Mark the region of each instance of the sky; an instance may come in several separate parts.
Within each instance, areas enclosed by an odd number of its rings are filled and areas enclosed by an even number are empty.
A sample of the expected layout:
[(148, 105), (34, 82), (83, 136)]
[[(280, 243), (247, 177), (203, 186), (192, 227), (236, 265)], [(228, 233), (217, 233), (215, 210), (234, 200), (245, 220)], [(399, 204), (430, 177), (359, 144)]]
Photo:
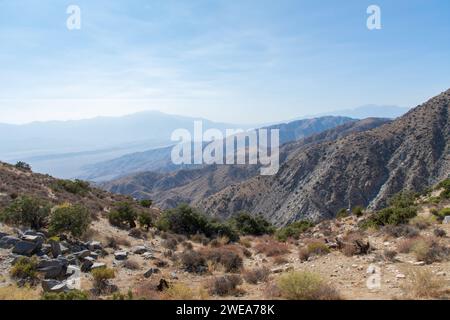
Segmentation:
[[(144, 110), (157, 110), (168, 113), (208, 118), (215, 121), (241, 123), (272, 122), (369, 104), (413, 107), (450, 87), (450, 0), (345, 0), (235, 0), (70, 0), (0, 0), (0, 123), (24, 123), (34, 121), (80, 119), (98, 116), (118, 116)], [(374, 4), (381, 8), (381, 30), (367, 29), (367, 7)], [(77, 5), (81, 11), (81, 29), (69, 30), (66, 23), (69, 16), (66, 11), (69, 5)]]

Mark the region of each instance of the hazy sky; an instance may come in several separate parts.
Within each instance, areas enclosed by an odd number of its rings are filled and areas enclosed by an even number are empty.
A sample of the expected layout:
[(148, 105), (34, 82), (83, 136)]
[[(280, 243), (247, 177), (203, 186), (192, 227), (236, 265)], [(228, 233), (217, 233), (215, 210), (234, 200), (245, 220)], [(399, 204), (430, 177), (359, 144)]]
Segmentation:
[[(119, 115), (149, 109), (177, 114), (199, 116), (226, 122), (269, 122), (368, 104), (382, 104), (414, 106), (450, 87), (450, 0), (344, 0), (185, 0), (70, 0), (0, 0), (0, 122), (16, 123), (52, 119), (75, 119), (104, 115)], [(370, 31), (366, 27), (367, 7), (372, 4), (380, 5), (382, 12), (382, 29)], [(66, 28), (67, 8), (71, 3), (81, 7), (81, 29), (70, 31)]]

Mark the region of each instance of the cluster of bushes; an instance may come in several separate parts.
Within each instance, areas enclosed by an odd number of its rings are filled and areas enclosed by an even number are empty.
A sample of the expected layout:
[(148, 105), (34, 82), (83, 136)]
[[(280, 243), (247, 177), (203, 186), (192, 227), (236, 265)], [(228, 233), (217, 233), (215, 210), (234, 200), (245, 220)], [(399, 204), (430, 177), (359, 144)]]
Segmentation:
[(137, 211), (134, 207), (132, 203), (128, 201), (115, 203), (115, 206), (108, 215), (108, 219), (111, 225), (122, 228), (128, 228), (132, 229), (137, 227), (136, 222), (138, 222), (140, 226), (148, 230), (153, 226), (153, 218), (150, 212), (144, 211)]
[(443, 199), (450, 199), (450, 178), (447, 179), (443, 181), (438, 184), (438, 188), (442, 188), (443, 190), (444, 191), (440, 194), (440, 198)]
[(241, 212), (236, 215), (232, 218), (230, 222), (241, 235), (248, 235), (259, 236), (267, 234), (272, 234), (276, 231), (273, 225), (263, 218), (259, 216), (255, 217), (245, 212)]
[(183, 204), (176, 208), (165, 211), (161, 216), (156, 223), (157, 229), (164, 231), (169, 231), (178, 234), (189, 236), (201, 234), (211, 238), (222, 237), (226, 237), (231, 241), (238, 241), (239, 236), (236, 230), (228, 224), (212, 220), (203, 214), (187, 205)]
[(418, 261), (423, 261), (428, 264), (431, 264), (435, 262), (443, 261), (447, 260), (450, 255), (450, 249), (447, 247), (440, 244), (439, 242), (432, 238), (422, 238), (418, 237), (413, 239), (407, 239), (398, 244), (398, 251), (401, 253), (413, 253)]
[(277, 230), (275, 235), (277, 239), (277, 240), (285, 242), (286, 241), (290, 238), (298, 239), (301, 234), (314, 226), (315, 225), (311, 222), (306, 220), (302, 220), (293, 223), (287, 226)]
[(389, 206), (375, 213), (370, 217), (363, 221), (360, 227), (367, 228), (371, 227), (378, 228), (383, 226), (407, 224), (410, 220), (417, 216), (417, 208), (415, 204), (416, 195), (408, 192), (403, 192), (405, 193), (400, 193), (393, 197), (389, 202)]
[(71, 181), (73, 180), (58, 180), (55, 184), (54, 189), (57, 190), (64, 190), (70, 193), (83, 196), (87, 194), (91, 189), (90, 185), (88, 182), (76, 179), (77, 180)]
[(33, 283), (37, 278), (37, 273), (38, 259), (35, 257), (19, 257), (10, 270), (10, 274), (12, 278), (26, 280)]
[(214, 268), (221, 266), (227, 272), (239, 272), (243, 266), (243, 260), (241, 255), (234, 246), (225, 246), (220, 248), (206, 249), (200, 251), (188, 250), (184, 251), (180, 256), (180, 261), (183, 267), (187, 272), (196, 273), (203, 273), (207, 271), (208, 264)]
[(222, 276), (216, 277), (210, 281), (209, 289), (209, 293), (212, 295), (226, 296), (227, 295), (236, 294), (238, 291), (237, 287), (243, 283), (241, 276), (237, 275), (226, 275)]
[(21, 161), (20, 161), (15, 164), (15, 168), (16, 168), (23, 171), (30, 171), (32, 170), (31, 165), (28, 164), (28, 163)]
[(49, 203), (33, 197), (23, 196), (16, 199), (0, 213), (0, 220), (8, 224), (13, 225), (27, 227), (36, 230), (40, 230), (48, 227), (50, 234), (69, 233), (74, 236), (80, 236), (84, 234), (88, 228), (90, 223), (90, 213), (85, 207), (78, 205), (65, 204), (57, 207), (52, 210)]
[(57, 293), (47, 292), (43, 294), (41, 299), (44, 300), (61, 300), (68, 301), (85, 300), (89, 300), (90, 296), (88, 292), (79, 290), (69, 290), (71, 291)]
[(261, 241), (257, 244), (255, 245), (255, 249), (257, 253), (261, 253), (266, 255), (268, 257), (275, 257), (282, 256), (290, 252), (289, 247), (287, 244), (272, 240), (273, 239), (269, 239), (266, 241)]

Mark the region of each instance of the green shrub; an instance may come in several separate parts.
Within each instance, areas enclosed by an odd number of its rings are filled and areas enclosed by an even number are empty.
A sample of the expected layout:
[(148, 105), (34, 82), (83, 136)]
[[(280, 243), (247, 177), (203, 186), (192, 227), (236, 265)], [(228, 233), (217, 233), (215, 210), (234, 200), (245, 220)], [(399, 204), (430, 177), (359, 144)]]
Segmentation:
[(341, 219), (345, 218), (349, 216), (349, 211), (345, 208), (340, 209), (337, 213), (336, 216), (337, 219)]
[(107, 268), (99, 268), (92, 270), (91, 273), (94, 279), (94, 287), (101, 290), (102, 289), (106, 286), (108, 280), (116, 278), (115, 277), (115, 272), (113, 269)]
[(89, 293), (85, 291), (77, 290), (70, 290), (72, 291), (57, 293), (52, 293), (48, 292), (43, 294), (42, 299), (43, 300), (64, 300), (68, 301), (83, 300), (89, 300)]
[(58, 180), (55, 185), (54, 189), (59, 190), (64, 190), (70, 193), (83, 196), (85, 195), (91, 190), (90, 185), (88, 182), (76, 179), (77, 180), (71, 181), (73, 180)]
[(356, 217), (360, 217), (363, 216), (364, 212), (364, 208), (361, 206), (357, 206), (352, 208), (352, 214), (356, 216)]
[(142, 207), (146, 208), (150, 208), (152, 206), (153, 202), (153, 201), (149, 199), (146, 199), (142, 200), (139, 202)]
[(54, 209), (50, 216), (49, 227), (49, 232), (54, 235), (62, 233), (69, 233), (75, 237), (79, 237), (83, 235), (87, 230), (90, 224), (90, 215), (88, 209), (80, 205), (65, 204), (57, 207), (58, 208)]
[(389, 207), (383, 209), (377, 212), (367, 219), (361, 223), (361, 227), (366, 228), (372, 227), (377, 228), (382, 226), (395, 225), (407, 224), (412, 219), (417, 216), (417, 208), (414, 203), (415, 199), (415, 194), (407, 192), (405, 193), (400, 193), (394, 196), (389, 202)]
[(10, 270), (10, 273), (11, 277), (18, 279), (24, 279), (33, 280), (37, 278), (37, 271), (38, 261), (36, 257), (19, 257), (17, 261), (15, 263)]
[(208, 237), (217, 237), (226, 236), (232, 241), (237, 241), (239, 237), (236, 231), (232, 227), (227, 224), (216, 221), (213, 221), (198, 211), (185, 204), (183, 204), (174, 209), (171, 209), (164, 212), (158, 220), (156, 224), (157, 228), (163, 231), (170, 231), (174, 233), (190, 236), (190, 235), (203, 234)]
[(278, 280), (277, 285), (283, 298), (290, 300), (337, 300), (341, 299), (340, 296), (336, 290), (325, 282), (319, 275), (308, 272), (290, 272), (282, 275)]
[(153, 218), (150, 212), (140, 212), (138, 215), (138, 221), (140, 226), (148, 231), (153, 225)]
[(282, 228), (278, 230), (277, 231), (275, 235), (277, 239), (277, 240), (285, 242), (286, 241), (290, 238), (298, 239), (301, 234), (314, 226), (312, 222), (304, 220), (300, 221), (298, 221), (291, 224), (286, 227)]
[(240, 234), (245, 235), (249, 235), (260, 236), (266, 234), (272, 234), (274, 231), (274, 227), (267, 221), (263, 218), (259, 216), (255, 217), (245, 212), (239, 213), (231, 219), (231, 223)]
[(444, 189), (442, 193), (440, 194), (440, 198), (445, 199), (449, 199), (450, 197), (450, 178), (447, 179), (443, 181), (438, 184), (438, 188), (442, 188)]
[(30, 165), (29, 164), (22, 161), (20, 161), (15, 164), (15, 168), (19, 169), (20, 170), (27, 171), (31, 171), (32, 169)]
[(435, 214), (438, 220), (441, 221), (447, 216), (450, 216), (450, 208), (444, 208), (440, 210), (436, 213)]
[(115, 208), (108, 214), (108, 218), (111, 225), (119, 227), (123, 227), (127, 226), (131, 228), (135, 228), (136, 226), (135, 220), (137, 219), (138, 215), (137, 211), (135, 210), (130, 202), (120, 202), (115, 204)]
[(315, 242), (311, 242), (304, 248), (300, 249), (299, 254), (300, 260), (303, 261), (307, 261), (310, 256), (315, 255), (319, 256), (320, 255), (325, 255), (331, 252), (330, 251), (329, 247), (324, 243), (319, 241), (313, 241)]
[(50, 205), (46, 202), (42, 200), (36, 198), (24, 196), (14, 200), (11, 205), (3, 210), (0, 215), (0, 219), (6, 223), (14, 225), (21, 226), (29, 227), (33, 229), (38, 230), (46, 226), (48, 217), (50, 213)]

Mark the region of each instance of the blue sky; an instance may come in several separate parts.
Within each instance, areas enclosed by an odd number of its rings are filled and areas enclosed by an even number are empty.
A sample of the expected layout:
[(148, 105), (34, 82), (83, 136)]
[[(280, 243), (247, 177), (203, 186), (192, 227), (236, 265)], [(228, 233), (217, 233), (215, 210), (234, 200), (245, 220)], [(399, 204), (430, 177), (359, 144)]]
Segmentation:
[[(120, 115), (148, 109), (183, 115), (201, 116), (217, 121), (241, 123), (270, 122), (369, 104), (385, 104), (412, 107), (450, 87), (450, 2), (446, 0), (348, 0), (344, 1), (330, 0), (188, 0), (104, 0), (0, 0), (0, 122), (18, 123), (39, 120), (86, 118), (101, 115)], [(382, 30), (369, 31), (366, 26), (367, 7), (372, 4), (380, 5), (382, 15)], [(66, 27), (66, 9), (73, 3), (81, 8), (81, 30), (69, 31)]]

